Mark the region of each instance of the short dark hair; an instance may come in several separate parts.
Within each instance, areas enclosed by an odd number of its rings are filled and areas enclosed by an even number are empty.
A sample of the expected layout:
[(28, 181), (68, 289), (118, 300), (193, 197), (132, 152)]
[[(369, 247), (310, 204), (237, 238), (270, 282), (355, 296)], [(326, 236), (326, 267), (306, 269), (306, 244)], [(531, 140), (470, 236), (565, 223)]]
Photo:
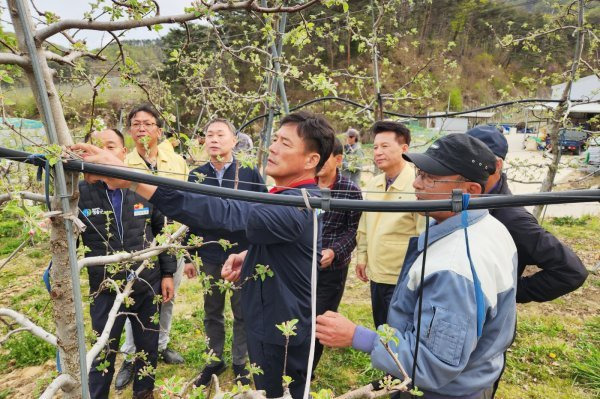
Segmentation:
[(339, 138), (335, 137), (333, 146), (332, 153), (333, 156), (342, 155), (343, 153), (343, 145)]
[[(124, 136), (120, 130), (116, 128), (107, 128), (102, 130), (109, 130), (114, 132), (119, 138), (123, 145), (124, 148), (125, 146), (125, 141)], [(91, 141), (91, 134), (94, 132), (88, 132), (84, 137), (84, 142), (87, 143)]]
[(287, 124), (295, 124), (297, 127), (297, 134), (304, 142), (307, 150), (316, 152), (321, 156), (315, 172), (319, 172), (324, 164), (329, 158), (332, 152), (334, 146), (335, 132), (333, 128), (325, 118), (319, 115), (304, 111), (291, 113), (282, 118), (280, 122), (280, 126)]
[(163, 122), (161, 118), (160, 113), (151, 104), (141, 104), (134, 107), (129, 113), (127, 117), (127, 126), (130, 127), (132, 118), (139, 112), (145, 112), (150, 114), (154, 117), (156, 121), (157, 127), (162, 128), (163, 126)]
[(371, 128), (371, 131), (374, 136), (379, 133), (386, 132), (395, 132), (397, 141), (401, 137), (403, 138), (406, 144), (410, 145), (411, 137), (410, 130), (403, 124), (399, 122), (389, 121), (376, 121)]

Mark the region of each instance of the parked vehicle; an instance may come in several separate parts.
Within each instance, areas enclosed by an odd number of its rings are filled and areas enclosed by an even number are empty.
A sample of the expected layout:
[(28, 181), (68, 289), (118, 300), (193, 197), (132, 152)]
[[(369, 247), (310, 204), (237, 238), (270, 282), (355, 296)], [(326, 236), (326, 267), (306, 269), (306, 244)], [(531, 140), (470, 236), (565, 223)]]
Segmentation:
[[(559, 144), (561, 152), (567, 152), (569, 151), (573, 153), (573, 155), (579, 155), (582, 151), (586, 149), (587, 145), (588, 135), (585, 131), (572, 129), (561, 129), (559, 132)], [(550, 137), (548, 136), (546, 140), (546, 149), (551, 149)]]

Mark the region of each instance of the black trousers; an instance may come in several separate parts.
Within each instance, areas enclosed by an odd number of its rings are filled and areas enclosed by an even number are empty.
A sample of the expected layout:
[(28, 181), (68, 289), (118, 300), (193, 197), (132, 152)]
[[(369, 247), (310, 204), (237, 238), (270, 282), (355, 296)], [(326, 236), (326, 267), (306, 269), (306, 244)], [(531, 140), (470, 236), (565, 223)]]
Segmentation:
[[(255, 363), (262, 369), (264, 374), (254, 376), (255, 385), (257, 390), (265, 390), (267, 398), (277, 398), (283, 395), (282, 381), (285, 352), (285, 346), (269, 344), (253, 339), (249, 339), (247, 344), (250, 363)], [(307, 366), (310, 347), (310, 336), (300, 345), (288, 347), (287, 364), (285, 374), (294, 380), (290, 385), (290, 393), (294, 399), (302, 399), (307, 376)]]
[(390, 304), (396, 285), (392, 285), (383, 283), (378, 283), (371, 281), (370, 283), (371, 295), (372, 309), (374, 324), (376, 328), (381, 325), (387, 323), (387, 317)]
[[(342, 268), (344, 269), (330, 270), (328, 269), (320, 270), (318, 274), (317, 291), (317, 297), (316, 314), (320, 315), (329, 310), (332, 311), (337, 311), (343, 295), (348, 272), (348, 268)], [(323, 352), (323, 347), (317, 339), (315, 345), (315, 349), (313, 365), (313, 370), (316, 369)]]
[[(150, 321), (154, 314), (160, 311), (160, 306), (153, 303), (153, 294), (149, 291), (137, 295), (133, 295), (134, 304), (126, 307), (122, 304), (118, 312), (125, 312), (134, 314), (138, 317), (122, 315), (117, 317), (111, 330), (109, 338), (108, 351), (104, 351), (94, 360), (89, 373), (89, 385), (91, 399), (108, 399), (112, 380), (114, 374), (116, 354), (119, 348), (120, 338), (127, 316), (130, 320), (137, 352), (146, 352), (146, 361), (136, 357), (134, 368), (133, 392), (137, 392), (154, 389), (154, 379), (149, 376), (139, 379), (138, 371), (148, 364), (156, 369), (158, 354), (158, 346), (159, 326)], [(94, 298), (90, 306), (90, 312), (93, 330), (99, 334), (101, 334), (107, 321), (109, 313), (116, 297), (111, 294), (100, 294)], [(103, 372), (97, 369), (105, 360), (109, 363)], [(154, 287), (156, 292), (159, 292), (158, 287)], [(102, 356), (104, 352), (106, 357)]]

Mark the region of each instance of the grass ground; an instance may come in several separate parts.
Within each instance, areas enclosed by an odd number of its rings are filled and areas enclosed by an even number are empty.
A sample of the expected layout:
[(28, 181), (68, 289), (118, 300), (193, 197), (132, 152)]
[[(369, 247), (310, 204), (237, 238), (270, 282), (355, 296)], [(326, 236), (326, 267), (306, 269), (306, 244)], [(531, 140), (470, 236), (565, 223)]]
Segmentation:
[[(600, 397), (600, 272), (597, 267), (600, 262), (600, 217), (586, 217), (581, 219), (561, 218), (546, 223), (547, 228), (569, 244), (578, 254), (592, 272), (583, 287), (570, 294), (551, 302), (541, 304), (533, 303), (518, 306), (518, 328), (515, 344), (509, 349), (507, 366), (497, 398), (502, 399), (524, 398), (528, 399), (569, 398), (591, 399)], [(54, 349), (23, 332), (12, 336), (0, 349), (0, 399), (37, 397), (54, 375)], [(48, 260), (47, 248), (29, 248), (0, 272), (0, 307), (8, 306), (25, 313), (34, 321), (51, 330), (51, 304), (40, 279)], [(191, 379), (202, 366), (201, 354), (205, 347), (202, 323), (202, 298), (199, 282), (185, 280), (180, 288), (171, 335), (171, 346), (185, 356), (186, 364), (182, 366), (159, 364), (157, 379), (176, 375)], [(368, 356), (352, 350), (326, 350), (318, 369), (313, 385), (314, 390), (328, 388), (338, 394), (365, 384), (382, 375), (371, 367)], [(372, 326), (368, 286), (357, 280), (351, 271), (340, 311), (358, 323)], [(130, 388), (120, 393), (112, 392), (113, 398), (130, 397)], [(228, 369), (221, 381), (231, 381), (232, 374)], [(231, 332), (231, 314), (228, 308), (227, 328)], [(87, 278), (82, 276), (83, 291), (87, 292)], [(6, 332), (6, 326), (0, 326), (0, 337)], [(88, 327), (87, 336), (90, 343), (92, 335)], [(226, 360), (230, 361), (230, 352), (225, 353)], [(85, 306), (86, 320), (90, 321)], [(228, 347), (231, 338), (228, 334)]]

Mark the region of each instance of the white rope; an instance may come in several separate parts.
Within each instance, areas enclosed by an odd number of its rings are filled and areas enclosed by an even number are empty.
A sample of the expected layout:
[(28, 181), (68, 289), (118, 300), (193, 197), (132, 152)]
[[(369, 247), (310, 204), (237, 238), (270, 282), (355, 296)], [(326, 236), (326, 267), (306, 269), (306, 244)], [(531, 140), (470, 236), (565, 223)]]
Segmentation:
[(317, 213), (311, 206), (308, 197), (308, 193), (306, 189), (302, 187), (301, 191), (306, 207), (312, 212), (313, 218), (313, 245), (311, 279), (311, 339), (307, 369), (307, 376), (305, 384), (303, 399), (308, 399), (310, 392), (312, 373), (312, 368), (314, 359), (316, 327), (316, 303), (317, 281), (317, 255), (318, 233), (318, 224)]

